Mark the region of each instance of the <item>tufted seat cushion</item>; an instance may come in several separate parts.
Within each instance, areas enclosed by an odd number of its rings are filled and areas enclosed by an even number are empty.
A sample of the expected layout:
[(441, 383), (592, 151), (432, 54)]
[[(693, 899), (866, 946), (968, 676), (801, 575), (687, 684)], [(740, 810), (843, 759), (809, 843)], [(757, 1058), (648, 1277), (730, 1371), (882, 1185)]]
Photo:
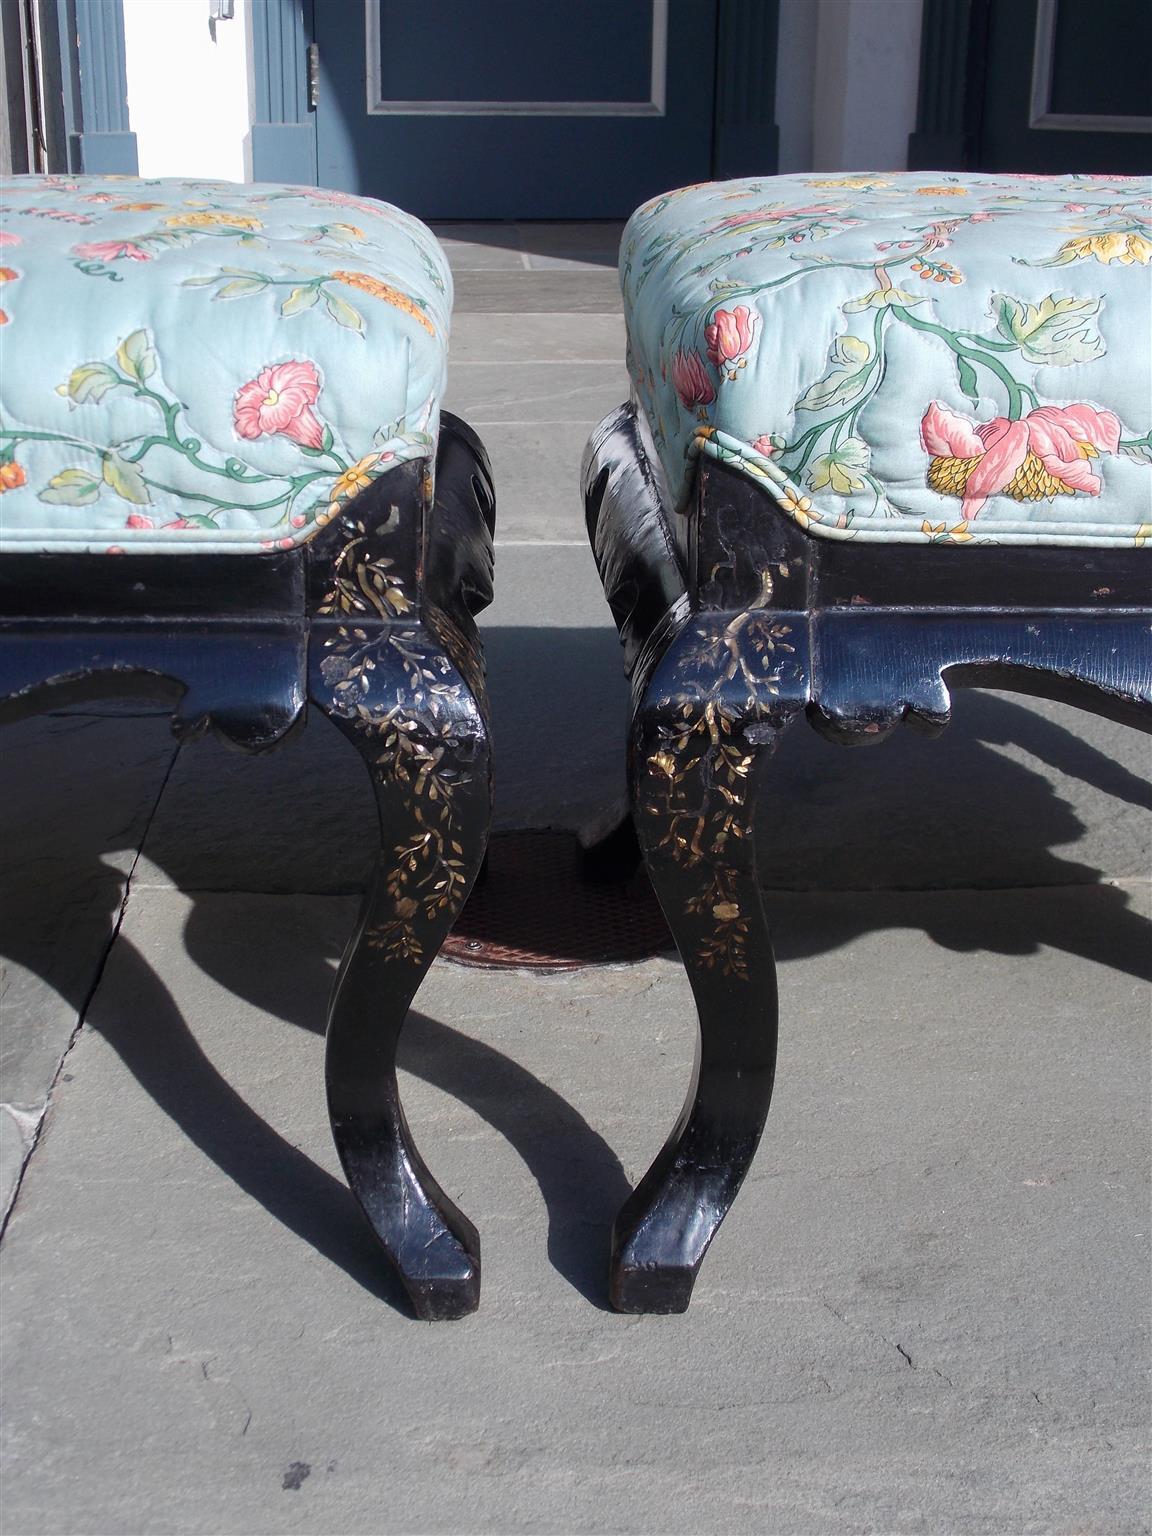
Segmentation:
[(94, 552), (257, 552), (302, 544), (352, 495), (401, 461), (434, 456), (446, 361), (451, 282), (443, 252), (423, 224), (385, 203), (307, 187), (121, 178), (15, 177), (4, 182), (0, 246), (0, 550), (68, 550)]
[(657, 197), (635, 212), (624, 233), (621, 260), (631, 377), (677, 506), (687, 505), (695, 457), (702, 453), (737, 466), (756, 480), (812, 535), (899, 542), (1114, 545), (1144, 543), (1152, 529), (1152, 185), (1140, 178), (913, 174), (811, 175), (702, 184)]

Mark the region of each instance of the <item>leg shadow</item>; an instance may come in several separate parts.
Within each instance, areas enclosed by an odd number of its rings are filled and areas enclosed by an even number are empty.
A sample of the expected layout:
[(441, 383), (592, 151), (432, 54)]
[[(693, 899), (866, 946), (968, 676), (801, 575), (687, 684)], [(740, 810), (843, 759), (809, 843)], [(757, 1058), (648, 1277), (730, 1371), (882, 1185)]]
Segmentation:
[[(586, 1299), (607, 1310), (606, 1261), (611, 1220), (630, 1187), (618, 1158), (605, 1141), (561, 1095), (498, 1050), (416, 1010), (410, 1012), (399, 1048), (398, 1066), (468, 1105), (513, 1146), (539, 1186), (549, 1216), (548, 1254), (553, 1267)], [(185, 931), (186, 949), (201, 970), (235, 995), (289, 1023), (320, 1034), (340, 941), (335, 930), (312, 934), (312, 951), (298, 951), (290, 964), (259, 968), (251, 963), (252, 953), (268, 953), (276, 941), (275, 920), (269, 913), (267, 936), (260, 935), (258, 913), (249, 912), (243, 945), (237, 945), (227, 913), (201, 905), (191, 912)], [(183, 1112), (182, 1091), (176, 1078), (161, 1105), (176, 1119)], [(229, 1091), (228, 1114), (247, 1108)], [(116, 1047), (124, 1054), (132, 1050), (131, 1038)], [(149, 1092), (163, 1085), (149, 1083)]]
[(206, 1157), (283, 1225), (376, 1296), (407, 1313), (407, 1297), (379, 1252), (348, 1188), (288, 1142), (256, 1113), (214, 1066), (191, 1033), (171, 993), (130, 942), (121, 936), (116, 943), (111, 963), (115, 969), (114, 985), (97, 987), (83, 1022), (103, 1036), (142, 1088)]

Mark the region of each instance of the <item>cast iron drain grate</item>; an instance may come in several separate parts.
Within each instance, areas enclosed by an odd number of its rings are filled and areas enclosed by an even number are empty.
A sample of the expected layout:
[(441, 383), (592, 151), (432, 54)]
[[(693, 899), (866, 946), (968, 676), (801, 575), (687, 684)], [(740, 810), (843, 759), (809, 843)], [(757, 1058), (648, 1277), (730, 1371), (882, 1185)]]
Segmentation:
[(441, 952), (456, 963), (485, 968), (525, 968), (535, 970), (569, 970), (597, 964), (635, 962), (675, 948), (643, 867), (619, 881), (593, 881), (583, 877), (580, 844), (573, 834), (553, 831), (501, 833), (490, 840), (487, 877), (476, 887)]

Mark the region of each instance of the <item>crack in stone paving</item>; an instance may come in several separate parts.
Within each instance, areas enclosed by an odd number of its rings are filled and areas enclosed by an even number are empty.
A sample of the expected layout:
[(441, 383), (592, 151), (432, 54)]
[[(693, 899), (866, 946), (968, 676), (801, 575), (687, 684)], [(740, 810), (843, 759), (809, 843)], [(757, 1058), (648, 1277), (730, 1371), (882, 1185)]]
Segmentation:
[[(822, 1294), (816, 1298), (825, 1309), (840, 1323), (851, 1331), (859, 1332), (878, 1340), (897, 1352), (909, 1369), (918, 1372), (925, 1368), (917, 1365), (911, 1354), (899, 1341), (891, 1339), (874, 1328), (855, 1324), (833, 1306)], [(935, 1366), (926, 1368), (951, 1388), (955, 1389), (955, 1383), (948, 1375)]]
[(60, 1081), (66, 1063), (77, 1042), (93, 1000), (102, 982), (112, 951), (121, 931), (133, 885), (133, 879), (161, 802), (181, 752), (181, 742), (176, 742), (140, 837), (131, 865), (126, 874), (120, 902), (111, 931), (99, 957), (91, 983), (77, 1012), (76, 1022), (54, 1072), (42, 1106), (26, 1114), (25, 1118), (33, 1123), (30, 1136), (22, 1155), (20, 1168), (15, 1180), (7, 1209), (0, 1217), (0, 1241), (2, 1241), (17, 1207), (27, 1172), (40, 1140), (56, 1086)]

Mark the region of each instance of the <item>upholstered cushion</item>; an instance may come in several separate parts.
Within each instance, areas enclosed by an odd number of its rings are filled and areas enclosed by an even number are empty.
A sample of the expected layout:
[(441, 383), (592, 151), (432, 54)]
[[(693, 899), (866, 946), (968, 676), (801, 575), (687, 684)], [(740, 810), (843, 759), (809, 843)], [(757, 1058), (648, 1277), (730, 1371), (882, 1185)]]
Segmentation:
[(1141, 544), (1152, 532), (1152, 188), (1145, 179), (931, 174), (809, 175), (697, 185), (654, 199), (635, 213), (624, 234), (621, 263), (634, 386), (678, 505), (684, 507), (699, 452), (735, 465), (760, 482), (811, 534), (845, 539), (1032, 544)]
[(348, 497), (401, 460), (433, 455), (444, 379), (451, 286), (444, 255), (424, 225), (389, 205), (314, 188), (168, 180), (17, 177), (4, 183), (0, 264), (0, 548), (100, 551), (230, 552), (290, 547), (308, 539)]

